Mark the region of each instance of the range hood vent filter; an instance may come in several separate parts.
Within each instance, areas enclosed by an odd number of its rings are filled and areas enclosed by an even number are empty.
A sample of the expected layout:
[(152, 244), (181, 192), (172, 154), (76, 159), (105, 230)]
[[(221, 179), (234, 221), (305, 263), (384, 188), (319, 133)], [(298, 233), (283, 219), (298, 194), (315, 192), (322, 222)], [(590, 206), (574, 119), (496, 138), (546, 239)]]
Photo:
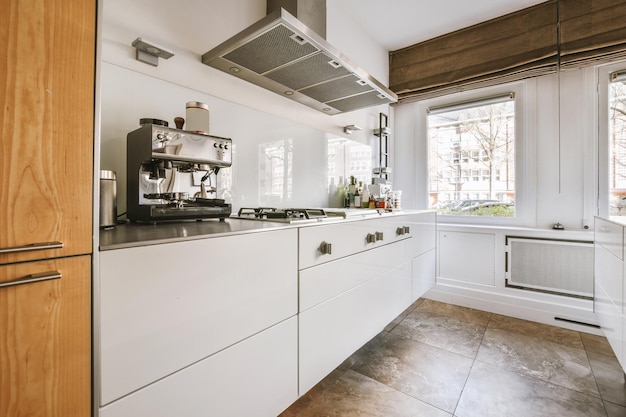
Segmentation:
[(262, 74), (299, 59), (319, 50), (309, 43), (300, 43), (292, 37), (296, 34), (284, 26), (279, 25), (274, 28), (242, 45), (238, 47), (231, 52), (224, 55), (224, 58), (236, 64), (240, 65), (257, 73)]
[(268, 73), (266, 76), (275, 81), (296, 90), (320, 83), (326, 82), (350, 74), (348, 70), (341, 65), (337, 66), (332, 58), (320, 52), (295, 62), (291, 65), (282, 67)]
[(372, 106), (397, 102), (397, 96), (386, 87), (350, 61), (322, 38), (285, 10), (280, 8), (252, 26), (203, 55), (202, 62), (208, 65), (316, 109), (328, 114), (335, 114)]

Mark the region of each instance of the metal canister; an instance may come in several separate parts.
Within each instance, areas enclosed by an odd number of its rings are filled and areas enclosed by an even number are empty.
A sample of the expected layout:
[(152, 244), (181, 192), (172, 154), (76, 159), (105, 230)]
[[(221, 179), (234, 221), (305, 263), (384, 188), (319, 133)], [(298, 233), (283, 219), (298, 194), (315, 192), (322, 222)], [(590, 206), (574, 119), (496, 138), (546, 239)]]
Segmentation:
[(116, 174), (114, 171), (106, 170), (100, 170), (100, 207), (99, 224), (100, 228), (110, 228), (115, 227), (117, 220), (117, 208), (116, 195), (117, 191), (116, 182)]
[(209, 125), (210, 119), (209, 108), (207, 104), (195, 101), (186, 102), (186, 126), (185, 130), (205, 134), (209, 134)]

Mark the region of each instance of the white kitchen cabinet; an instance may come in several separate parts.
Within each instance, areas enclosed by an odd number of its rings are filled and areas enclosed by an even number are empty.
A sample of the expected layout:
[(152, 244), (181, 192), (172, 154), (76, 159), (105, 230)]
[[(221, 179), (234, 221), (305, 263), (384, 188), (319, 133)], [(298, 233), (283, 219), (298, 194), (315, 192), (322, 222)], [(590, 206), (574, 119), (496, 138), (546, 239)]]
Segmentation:
[[(304, 228), (300, 229), (299, 270), (300, 293), (299, 322), (299, 394), (304, 394), (349, 356), (382, 330), (391, 321), (411, 304), (416, 294), (425, 292), (435, 282), (435, 213), (419, 213), (386, 217)], [(376, 240), (370, 238), (377, 232), (382, 239)]]
[(412, 300), (414, 301), (423, 295), (436, 284), (436, 212), (423, 212), (410, 215), (408, 223), (413, 238), (407, 241), (408, 251), (413, 258), (412, 263), (412, 275), (413, 279), (412, 288)]
[(439, 277), (491, 286), (495, 286), (495, 235), (486, 233), (475, 233), (440, 231), (438, 236), (439, 258)]
[(411, 288), (410, 265), (405, 263), (386, 273), (301, 313), (299, 317), (299, 389), (300, 395), (304, 394), (352, 354), (378, 333), (411, 303)]
[[(410, 238), (412, 234), (398, 231), (398, 227), (409, 226), (409, 216), (391, 216), (384, 218), (372, 218), (363, 220), (338, 223), (332, 223), (300, 228), (299, 270), (341, 258), (358, 252), (375, 248), (396, 241)], [(325, 243), (330, 245), (330, 253), (321, 247)]]
[[(105, 405), (181, 370), (297, 314), (298, 297), (297, 266), (297, 228), (273, 231), (106, 251), (100, 253), (99, 347), (100, 405)], [(233, 378), (224, 381), (223, 391), (239, 391), (239, 380)], [(176, 390), (192, 389), (183, 378)], [(278, 403), (285, 396), (278, 387), (275, 393)], [(204, 400), (207, 404), (215, 400), (213, 394), (206, 394)], [(155, 415), (147, 411), (134, 415)], [(261, 365), (272, 368), (271, 362)], [(293, 343), (293, 355), (298, 354)]]
[(599, 218), (595, 218), (594, 268), (595, 284), (594, 307), (600, 325), (623, 369), (625, 369), (624, 340), (626, 322), (623, 309), (625, 297), (624, 280), (624, 226)]
[(300, 311), (304, 311), (318, 304), (381, 275), (394, 268), (405, 263), (407, 258), (406, 245), (391, 244), (380, 247), (374, 250), (363, 251), (354, 255), (322, 264), (318, 266), (301, 270), (299, 274), (300, 290)]
[(423, 212), (421, 213), (411, 214), (403, 223), (410, 228), (410, 232), (414, 238), (409, 243), (409, 250), (415, 257), (430, 251), (436, 247), (436, 224), (437, 218), (436, 212)]
[(436, 284), (436, 249), (431, 249), (431, 250), (413, 258), (412, 263), (412, 301), (415, 301), (422, 296)]
[(275, 417), (297, 399), (297, 318), (293, 317), (211, 356), (147, 387), (131, 394), (102, 408), (100, 412), (100, 417), (137, 417), (141, 416), (160, 417), (196, 417), (203, 416), (236, 417), (248, 416), (263, 417)]

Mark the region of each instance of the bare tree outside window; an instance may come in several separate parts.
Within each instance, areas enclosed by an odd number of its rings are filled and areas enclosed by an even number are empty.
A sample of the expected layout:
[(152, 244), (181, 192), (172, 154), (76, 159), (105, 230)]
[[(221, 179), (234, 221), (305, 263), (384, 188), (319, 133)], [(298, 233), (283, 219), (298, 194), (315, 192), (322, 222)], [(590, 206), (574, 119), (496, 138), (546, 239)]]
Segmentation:
[(609, 84), (609, 127), (610, 149), (609, 172), (610, 188), (609, 213), (611, 215), (622, 216), (626, 215), (626, 86), (623, 81), (616, 81)]
[(515, 217), (515, 120), (514, 101), (511, 99), (493, 104), (479, 104), (467, 106), (460, 110), (440, 111), (428, 116), (430, 207), (438, 210), (438, 214), (511, 217)]

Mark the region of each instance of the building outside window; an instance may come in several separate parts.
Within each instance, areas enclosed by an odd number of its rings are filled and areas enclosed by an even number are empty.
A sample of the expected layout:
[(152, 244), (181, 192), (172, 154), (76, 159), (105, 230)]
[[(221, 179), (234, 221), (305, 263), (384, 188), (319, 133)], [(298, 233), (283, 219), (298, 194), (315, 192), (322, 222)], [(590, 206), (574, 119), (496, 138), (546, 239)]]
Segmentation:
[(435, 209), (442, 215), (459, 215), (515, 217), (515, 105), (514, 94), (507, 95), (428, 109), (427, 121), (428, 126), (429, 168), (429, 195), (430, 207)]
[(619, 72), (611, 74), (611, 81), (609, 84), (609, 118), (608, 122), (609, 144), (609, 215), (618, 216), (626, 216), (626, 72)]

